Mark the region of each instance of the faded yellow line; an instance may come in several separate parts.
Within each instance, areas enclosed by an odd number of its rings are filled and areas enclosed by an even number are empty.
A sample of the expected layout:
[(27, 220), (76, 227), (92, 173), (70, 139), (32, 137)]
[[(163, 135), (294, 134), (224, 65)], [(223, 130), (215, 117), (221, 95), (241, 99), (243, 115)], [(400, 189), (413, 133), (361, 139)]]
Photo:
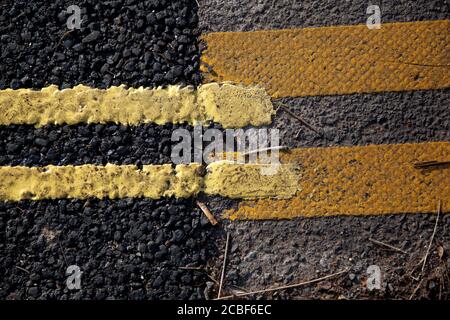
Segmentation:
[(109, 164), (105, 166), (86, 165), (78, 166), (14, 167), (0, 167), (0, 200), (9, 201), (73, 198), (81, 199), (92, 198), (108, 199), (146, 197), (156, 199), (163, 197), (180, 197), (184, 198), (194, 196), (201, 192), (211, 195), (219, 195), (232, 198), (236, 197), (250, 199), (277, 196), (281, 198), (287, 198), (295, 195), (298, 184), (297, 172), (289, 166), (281, 166), (276, 174), (269, 176), (263, 176), (261, 170), (264, 166), (256, 164), (232, 164), (223, 162), (208, 166), (206, 176), (199, 164), (179, 165), (174, 168), (170, 165), (147, 165), (140, 169), (133, 165), (115, 165)]
[(406, 23), (383, 23), (380, 30), (370, 30), (364, 25), (246, 32), (222, 32), (207, 34), (202, 37), (208, 44), (202, 58), (206, 81), (230, 81), (246, 84), (259, 84), (265, 87), (273, 97), (325, 95), (445, 88), (450, 86), (450, 63), (449, 36), (450, 20)]
[(435, 142), (431, 143), (388, 145), (375, 145), (359, 147), (308, 148), (292, 150), (289, 154), (282, 154), (282, 162), (298, 165), (302, 172), (297, 195), (291, 199), (281, 200), (262, 199), (257, 201), (246, 201), (241, 203), (237, 210), (229, 210), (225, 214), (232, 219), (289, 219), (302, 216), (307, 217), (343, 215), (373, 215), (403, 213), (434, 213), (439, 199), (443, 204), (443, 210), (449, 209), (450, 197), (450, 166), (446, 165), (431, 167), (427, 169), (415, 169), (414, 164), (418, 162), (433, 161), (445, 162), (450, 160), (450, 142)]
[(127, 125), (135, 125), (152, 122), (157, 124), (174, 123), (188, 123), (193, 125), (200, 124), (206, 125), (210, 122), (220, 123), (224, 128), (237, 127), (243, 127), (248, 125), (259, 126), (271, 123), (271, 117), (274, 112), (270, 97), (263, 88), (238, 86), (226, 83), (222, 84), (213, 83), (200, 86), (197, 90), (189, 87), (170, 86), (164, 89), (125, 88), (124, 86), (110, 88), (105, 90), (95, 89), (80, 85), (70, 89), (58, 90), (55, 85), (38, 91), (27, 89), (11, 90), (13, 89), (0, 90), (0, 125), (25, 124), (40, 126), (51, 124), (104, 123), (110, 122)]

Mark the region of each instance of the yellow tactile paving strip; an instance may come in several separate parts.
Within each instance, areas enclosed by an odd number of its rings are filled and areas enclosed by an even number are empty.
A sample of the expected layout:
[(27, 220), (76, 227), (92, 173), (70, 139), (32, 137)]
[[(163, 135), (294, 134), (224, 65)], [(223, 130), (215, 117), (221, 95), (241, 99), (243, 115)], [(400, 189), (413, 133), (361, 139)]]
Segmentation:
[(91, 198), (107, 198), (111, 199), (145, 197), (156, 199), (170, 196), (186, 198), (197, 195), (200, 191), (210, 195), (217, 195), (247, 199), (270, 197), (276, 195), (280, 198), (289, 198), (296, 194), (299, 179), (297, 171), (289, 166), (281, 166), (277, 174), (269, 176), (262, 176), (261, 165), (255, 164), (232, 164), (223, 162), (208, 166), (206, 176), (201, 166), (197, 164), (179, 165), (174, 168), (170, 165), (147, 165), (140, 169), (133, 165), (115, 165), (109, 164), (105, 166), (86, 165), (78, 166), (15, 167), (4, 166), (0, 168), (0, 201), (10, 201), (72, 198), (82, 199)]
[(243, 127), (248, 125), (259, 126), (271, 123), (271, 117), (274, 112), (270, 97), (263, 88), (238, 86), (227, 83), (220, 84), (213, 83), (200, 86), (195, 90), (189, 87), (170, 86), (164, 89), (154, 89), (114, 87), (104, 90), (92, 88), (80, 85), (70, 89), (58, 90), (57, 86), (51, 86), (38, 91), (27, 89), (11, 90), (13, 89), (0, 90), (0, 125), (25, 124), (40, 126), (51, 124), (104, 123), (110, 122), (127, 125), (136, 125), (152, 122), (159, 124), (172, 123), (207, 124), (211, 122), (221, 123), (224, 128), (237, 127)]
[(282, 154), (282, 162), (297, 163), (301, 169), (301, 178), (297, 195), (289, 200), (272, 200), (268, 199), (241, 202), (237, 210), (228, 210), (225, 215), (233, 219), (289, 219), (300, 216), (307, 217), (342, 215), (374, 215), (400, 213), (434, 213), (438, 202), (442, 200), (443, 210), (449, 210), (450, 198), (450, 166), (432, 167), (428, 169), (417, 169), (412, 165), (417, 162), (434, 161), (450, 161), (450, 142), (429, 143), (392, 145), (375, 145), (359, 147), (308, 148), (293, 150), (290, 154)]
[(380, 30), (370, 30), (364, 25), (244, 32), (222, 32), (206, 34), (202, 38), (208, 45), (202, 56), (204, 74), (206, 81), (230, 81), (246, 84), (258, 84), (264, 86), (274, 98), (285, 97), (380, 92), (445, 88), (450, 86), (450, 43), (449, 38), (450, 20), (406, 23), (383, 23)]

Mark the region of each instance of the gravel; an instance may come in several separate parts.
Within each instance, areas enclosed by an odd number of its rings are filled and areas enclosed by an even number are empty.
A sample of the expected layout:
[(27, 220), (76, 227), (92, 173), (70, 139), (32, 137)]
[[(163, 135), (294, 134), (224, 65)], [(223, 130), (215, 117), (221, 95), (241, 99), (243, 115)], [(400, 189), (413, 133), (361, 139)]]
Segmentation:
[[(164, 199), (157, 201), (145, 199), (99, 200), (55, 200), (12, 203), (0, 203), (0, 299), (203, 299), (206, 282), (205, 274), (187, 270), (180, 270), (180, 266), (204, 266), (216, 253), (213, 231), (210, 225), (202, 222), (200, 212), (191, 200)], [(65, 10), (75, 3), (71, 1), (20, 0), (0, 2), (0, 88), (40, 88), (53, 84), (65, 89), (80, 84), (101, 88), (117, 85), (154, 87), (172, 84), (197, 86), (200, 82), (197, 22), (197, 5), (195, 0), (104, 1), (84, 0), (77, 2), (82, 16), (81, 30), (67, 31), (66, 22), (69, 15)], [(149, 164), (170, 163), (170, 138), (175, 125), (157, 126), (153, 124), (131, 127), (108, 124), (79, 125), (70, 126), (48, 126), (41, 128), (29, 126), (0, 126), (0, 165), (23, 165), (27, 166), (81, 164)], [(70, 265), (80, 266), (82, 273), (82, 289), (71, 291), (66, 286), (66, 268)]]
[[(133, 164), (137, 166), (151, 164), (167, 164), (172, 162), (171, 157), (172, 148), (180, 142), (171, 140), (173, 131), (180, 128), (188, 130), (193, 138), (193, 127), (189, 125), (178, 125), (168, 124), (161, 126), (154, 124), (148, 124), (136, 126), (121, 126), (123, 125), (107, 124), (89, 124), (54, 126), (54, 125), (37, 128), (33, 126), (23, 125), (0, 126), (0, 165), (29, 166), (62, 165), (78, 165), (87, 164), (104, 165), (108, 163), (119, 164)], [(220, 125), (213, 124), (209, 127), (223, 130)], [(191, 160), (193, 161), (193, 144), (192, 142)], [(209, 143), (205, 142), (204, 147)]]
[[(258, 290), (306, 281), (347, 269), (348, 273), (340, 277), (296, 289), (256, 295), (252, 298), (282, 299), (408, 299), (418, 284), (408, 275), (418, 276), (420, 269), (416, 268), (426, 252), (434, 228), (436, 215), (419, 215), (405, 214), (381, 216), (355, 217), (299, 218), (294, 220), (276, 221), (235, 221), (227, 225), (231, 238), (225, 283), (229, 287), (242, 287), (248, 290)], [(450, 215), (441, 216), (424, 274), (423, 283), (419, 289), (415, 298), (434, 299), (448, 299), (450, 290), (446, 281), (450, 259), (445, 253), (441, 258), (438, 253), (440, 246), (447, 253), (450, 249)], [(381, 268), (381, 289), (372, 291), (368, 290), (366, 283), (368, 277), (367, 268), (373, 264)], [(384, 242), (407, 252), (403, 254), (373, 243), (369, 238)], [(219, 258), (216, 268), (220, 269), (221, 263)]]
[[(212, 227), (200, 225), (200, 212), (191, 200), (169, 199), (155, 201), (147, 199), (101, 200), (68, 200), (10, 203), (0, 203), (0, 290), (0, 299), (203, 299), (207, 279), (204, 273), (178, 269), (185, 266), (195, 267), (204, 266), (217, 252), (215, 241), (211, 241), (214, 231)], [(66, 268), (72, 264), (81, 268), (81, 290), (69, 290), (66, 286)]]
[(22, 165), (26, 166), (57, 165), (73, 165), (90, 164), (103, 165), (107, 163), (122, 164), (157, 164), (170, 163), (171, 137), (173, 125), (158, 126), (153, 124), (143, 125), (134, 127), (128, 126), (93, 124), (86, 125), (82, 124), (73, 126), (47, 126), (39, 129), (32, 126), (0, 126), (0, 165)]
[(43, 0), (15, 0), (2, 2), (0, 6), (0, 55), (2, 62), (0, 66), (0, 89), (9, 88), (40, 88), (53, 84), (65, 88), (80, 84), (101, 88), (123, 84), (134, 87), (156, 87), (170, 84), (191, 85), (198, 85), (200, 81), (199, 68), (199, 52), (197, 44), (197, 6), (195, 0), (150, 0), (146, 1), (128, 0), (84, 0), (76, 2), (81, 10), (81, 29), (69, 30), (66, 25), (67, 20), (71, 14), (66, 12), (67, 8), (75, 3), (70, 0), (47, 1)]

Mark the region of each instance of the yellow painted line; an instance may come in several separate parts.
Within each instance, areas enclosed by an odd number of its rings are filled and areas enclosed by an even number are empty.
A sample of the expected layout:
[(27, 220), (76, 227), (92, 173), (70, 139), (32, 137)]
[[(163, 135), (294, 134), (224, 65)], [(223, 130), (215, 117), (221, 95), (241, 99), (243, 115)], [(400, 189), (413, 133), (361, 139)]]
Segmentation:
[(273, 97), (327, 95), (446, 88), (450, 86), (450, 43), (449, 38), (450, 20), (406, 23), (384, 23), (379, 30), (369, 30), (365, 25), (243, 32), (222, 32), (206, 34), (203, 39), (208, 45), (202, 56), (203, 68), (206, 81), (230, 81), (246, 84), (258, 84), (264, 86)]
[(141, 168), (131, 165), (114, 165), (98, 166), (92, 165), (70, 166), (22, 167), (0, 167), (0, 201), (8, 201), (74, 198), (80, 199), (93, 198), (131, 198), (192, 197), (202, 192), (208, 195), (216, 195), (231, 198), (245, 199), (236, 210), (228, 210), (225, 215), (232, 219), (289, 219), (300, 216), (369, 215), (404, 213), (422, 213), (433, 212), (437, 202), (442, 200), (444, 213), (450, 198), (450, 165), (445, 165), (416, 169), (414, 163), (436, 161), (443, 163), (450, 160), (450, 142), (434, 142), (430, 143), (394, 145), (376, 145), (361, 147), (310, 148), (297, 149), (281, 154), (281, 164), (272, 175), (263, 174), (262, 168), (268, 169), (269, 165), (255, 164), (239, 164), (222, 161), (211, 164), (205, 170), (198, 164), (180, 165), (173, 167), (169, 165), (146, 165)]
[(449, 209), (450, 199), (450, 166), (446, 165), (420, 169), (414, 168), (414, 163), (429, 161), (450, 161), (450, 142), (434, 142), (430, 143), (390, 145), (375, 145), (360, 147), (345, 147), (296, 149), (287, 154), (282, 154), (282, 163), (296, 163), (301, 170), (301, 177), (297, 195), (291, 199), (279, 200), (265, 199), (241, 202), (237, 210), (228, 210), (225, 215), (233, 219), (289, 219), (297, 217), (309, 217), (343, 215), (374, 215), (404, 213), (430, 213), (435, 212), (438, 201), (442, 201), (444, 210)]
[(264, 164), (251, 164), (241, 165), (224, 161), (221, 161), (210, 164), (207, 168), (207, 174), (205, 178), (205, 193), (211, 195), (219, 195), (231, 198), (243, 199), (262, 198), (290, 198), (297, 193), (301, 174), (299, 169), (294, 165), (288, 164), (273, 168), (273, 174), (269, 174), (272, 166)]
[(295, 195), (298, 182), (297, 172), (289, 167), (280, 167), (278, 173), (270, 176), (261, 176), (262, 165), (254, 164), (231, 164), (224, 162), (210, 165), (204, 177), (202, 168), (199, 164), (179, 165), (174, 168), (170, 165), (147, 165), (140, 169), (133, 165), (115, 165), (109, 164), (105, 166), (86, 165), (76, 166), (16, 167), (0, 166), (0, 201), (10, 201), (73, 198), (81, 199), (92, 198), (108, 199), (146, 197), (155, 199), (172, 196), (185, 198), (194, 196), (201, 192), (211, 195), (219, 195), (232, 198), (237, 197), (251, 199), (276, 195), (283, 197), (289, 197)]
[(195, 90), (191, 87), (170, 86), (164, 89), (160, 88), (156, 89), (113, 87), (105, 90), (92, 88), (80, 85), (70, 89), (58, 90), (57, 86), (51, 86), (38, 91), (27, 89), (11, 90), (13, 89), (0, 90), (0, 125), (25, 124), (40, 126), (51, 124), (104, 123), (110, 122), (127, 125), (135, 125), (152, 122), (158, 124), (172, 123), (207, 124), (211, 121), (222, 124), (224, 128), (237, 127), (243, 127), (248, 125), (259, 126), (271, 123), (271, 116), (275, 113), (269, 96), (264, 89), (253, 86), (246, 87), (238, 86), (227, 83), (222, 84), (212, 83), (201, 86)]
[(175, 170), (169, 165), (154, 165), (144, 166), (140, 169), (133, 165), (126, 165), (120, 166), (109, 164), (105, 166), (86, 165), (78, 166), (15, 167), (0, 167), (0, 200), (17, 201), (27, 199), (35, 200), (48, 199), (75, 198), (82, 199), (91, 198), (108, 198), (112, 199), (130, 197), (146, 197), (155, 199), (166, 196), (188, 197), (199, 192), (202, 187), (202, 180), (198, 173), (200, 169), (200, 165), (193, 165), (177, 166)]

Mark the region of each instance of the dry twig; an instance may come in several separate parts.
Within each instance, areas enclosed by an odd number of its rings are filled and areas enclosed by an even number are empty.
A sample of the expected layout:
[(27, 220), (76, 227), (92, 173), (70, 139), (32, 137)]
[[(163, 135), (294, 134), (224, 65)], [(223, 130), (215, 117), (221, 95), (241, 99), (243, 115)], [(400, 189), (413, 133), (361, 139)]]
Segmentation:
[(177, 269), (184, 270), (200, 271), (204, 271), (204, 267), (180, 267)]
[(407, 254), (407, 252), (403, 250), (393, 246), (377, 240), (370, 238), (369, 237), (369, 241), (370, 241), (378, 245), (383, 246), (395, 251), (405, 254)]
[(421, 271), (418, 277), (416, 278), (412, 276), (412, 278), (419, 282), (409, 298), (409, 300), (413, 300), (412, 299), (415, 295), (421, 286), (423, 279), (422, 280), (424, 269), (425, 271), (426, 264), (431, 247), (436, 233), (439, 220), (441, 211), (441, 202), (439, 199), (437, 211), (437, 216), (435, 224), (432, 235), (430, 239), (429, 246), (428, 244), (427, 250), (424, 256), (419, 264), (422, 263), (422, 266)]
[(440, 216), (441, 208), (441, 201), (439, 201), (438, 204), (437, 212), (437, 216), (433, 232), (431, 237), (430, 242), (425, 255), (423, 259), (423, 263), (421, 271), (421, 275), (423, 273), (425, 268), (428, 256), (436, 233), (439, 220)]
[(26, 269), (19, 266), (16, 266), (16, 268), (29, 274), (32, 273), (30, 271)]
[(427, 162), (422, 162), (414, 163), (414, 168), (419, 169), (424, 169), (433, 167), (437, 167), (441, 166), (450, 165), (450, 161), (425, 161)]
[(218, 222), (214, 216), (204, 203), (200, 202), (201, 201), (196, 201), (197, 204), (202, 211), (208, 219), (213, 226), (217, 225), (218, 223)]
[(218, 300), (221, 296), (221, 295), (223, 283), (224, 278), (225, 270), (227, 259), (228, 248), (229, 242), (230, 233), (228, 231), (227, 234), (225, 249), (224, 258), (221, 275), (218, 294)]
[(414, 290), (409, 298), (409, 300), (413, 300), (412, 299), (415, 295), (419, 289), (421, 285), (423, 280), (420, 280), (420, 281)]
[(206, 276), (217, 285), (219, 285), (219, 281), (218, 281), (213, 277), (209, 274), (207, 272)]
[(345, 273), (349, 271), (349, 269), (346, 269), (339, 272), (335, 273), (319, 278), (299, 283), (295, 284), (278, 287), (259, 290), (249, 292), (240, 294), (227, 296), (223, 297), (219, 297), (215, 300), (224, 300), (239, 297), (247, 296), (255, 294), (262, 293), (277, 291), (282, 290), (299, 287), (302, 286), (315, 283), (338, 276)]
[(297, 120), (308, 128), (316, 133), (321, 136), (322, 136), (322, 133), (321, 133), (310, 124), (300, 117), (294, 113), (285, 105), (281, 103), (279, 103), (279, 106), (283, 107), (281, 109)]

